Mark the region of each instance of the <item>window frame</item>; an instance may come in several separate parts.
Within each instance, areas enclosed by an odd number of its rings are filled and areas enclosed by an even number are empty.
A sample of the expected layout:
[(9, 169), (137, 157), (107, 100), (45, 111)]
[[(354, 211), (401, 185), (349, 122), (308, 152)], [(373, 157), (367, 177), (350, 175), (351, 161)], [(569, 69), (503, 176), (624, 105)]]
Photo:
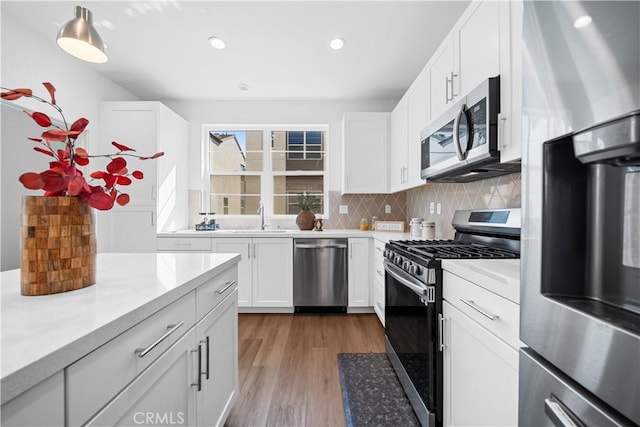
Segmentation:
[[(210, 185), (211, 176), (260, 176), (260, 197), (263, 203), (265, 216), (276, 219), (296, 218), (294, 214), (274, 214), (274, 176), (323, 176), (323, 207), (322, 218), (328, 218), (329, 206), (328, 188), (329, 182), (328, 152), (329, 128), (328, 124), (271, 124), (267, 125), (245, 124), (226, 124), (208, 123), (201, 125), (201, 189), (201, 209), (208, 205), (207, 201), (212, 197)], [(213, 172), (209, 170), (209, 131), (262, 131), (262, 171), (227, 171)], [(312, 153), (321, 153), (323, 160), (323, 170), (309, 171), (273, 171), (273, 167), (272, 132), (289, 132), (291, 131), (311, 132), (315, 131), (324, 132), (324, 137), (321, 144), (322, 150)], [(229, 214), (215, 213), (221, 217), (233, 219), (260, 217), (258, 213), (254, 214)]]

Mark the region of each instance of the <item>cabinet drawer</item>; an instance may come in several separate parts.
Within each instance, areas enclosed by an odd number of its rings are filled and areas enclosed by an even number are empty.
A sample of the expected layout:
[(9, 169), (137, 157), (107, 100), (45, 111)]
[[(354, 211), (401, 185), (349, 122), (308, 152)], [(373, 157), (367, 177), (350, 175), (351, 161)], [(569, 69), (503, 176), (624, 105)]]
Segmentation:
[(444, 270), (443, 275), (443, 296), (446, 301), (493, 333), (512, 347), (516, 349), (521, 346), (519, 338), (519, 306), (512, 302), (451, 273)]
[[(94, 351), (66, 368), (67, 402), (67, 415), (68, 425), (80, 425), (84, 423), (161, 355), (195, 324), (195, 290), (167, 306)], [(163, 340), (141, 357), (142, 353), (136, 353), (137, 349), (147, 349), (164, 335)], [(174, 325), (171, 330), (168, 325)]]
[(237, 280), (237, 265), (232, 268), (228, 269), (196, 289), (196, 315), (197, 319), (201, 319), (212, 309), (217, 305), (226, 297), (232, 293), (238, 287)]
[(157, 237), (157, 251), (187, 251), (210, 252), (212, 249), (211, 238), (167, 237)]
[(373, 298), (374, 310), (378, 316), (383, 326), (385, 325), (385, 288), (384, 281), (374, 280), (373, 288), (373, 292), (374, 296)]
[(383, 254), (385, 247), (386, 242), (375, 239), (374, 240), (374, 251), (375, 255), (383, 256)]

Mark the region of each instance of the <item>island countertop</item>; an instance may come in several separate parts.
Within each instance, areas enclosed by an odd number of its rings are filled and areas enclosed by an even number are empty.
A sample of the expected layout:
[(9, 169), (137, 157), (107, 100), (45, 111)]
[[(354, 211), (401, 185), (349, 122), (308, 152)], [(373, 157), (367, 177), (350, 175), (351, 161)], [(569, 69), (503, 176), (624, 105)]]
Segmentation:
[(2, 271), (0, 278), (2, 295), (1, 306), (1, 386), (2, 404), (55, 373), (92, 351), (238, 262), (240, 254), (200, 253), (130, 253), (126, 254), (98, 254), (96, 284), (80, 290), (44, 296), (21, 296), (20, 291), (20, 270)]

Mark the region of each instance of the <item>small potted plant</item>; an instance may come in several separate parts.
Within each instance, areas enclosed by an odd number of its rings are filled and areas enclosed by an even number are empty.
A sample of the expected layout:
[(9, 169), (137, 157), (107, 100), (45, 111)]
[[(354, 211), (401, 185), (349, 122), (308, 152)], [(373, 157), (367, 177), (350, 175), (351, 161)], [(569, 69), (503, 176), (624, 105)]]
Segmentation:
[(315, 216), (312, 210), (318, 207), (319, 203), (318, 197), (310, 193), (305, 192), (296, 194), (296, 203), (300, 210), (296, 218), (296, 224), (300, 230), (311, 230), (314, 228)]

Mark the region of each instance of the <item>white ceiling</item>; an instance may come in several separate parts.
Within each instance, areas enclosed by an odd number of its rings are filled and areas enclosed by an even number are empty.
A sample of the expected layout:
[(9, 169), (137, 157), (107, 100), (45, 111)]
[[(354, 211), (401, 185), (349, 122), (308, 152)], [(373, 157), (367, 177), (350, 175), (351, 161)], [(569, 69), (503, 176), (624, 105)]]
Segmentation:
[[(337, 100), (399, 99), (420, 71), (467, 5), (468, 1), (207, 1), (11, 1), (3, 0), (2, 19), (24, 20), (23, 24), (53, 41), (61, 25), (73, 18), (75, 4), (86, 5), (93, 13), (96, 27), (107, 44), (108, 63), (88, 65), (143, 100), (207, 100), (254, 99)], [(208, 36), (220, 36), (227, 41), (227, 49), (217, 51), (208, 44)], [(329, 48), (329, 41), (336, 36), (346, 40), (345, 48), (337, 52)], [(236, 87), (240, 83), (248, 84), (250, 90), (242, 92)]]

